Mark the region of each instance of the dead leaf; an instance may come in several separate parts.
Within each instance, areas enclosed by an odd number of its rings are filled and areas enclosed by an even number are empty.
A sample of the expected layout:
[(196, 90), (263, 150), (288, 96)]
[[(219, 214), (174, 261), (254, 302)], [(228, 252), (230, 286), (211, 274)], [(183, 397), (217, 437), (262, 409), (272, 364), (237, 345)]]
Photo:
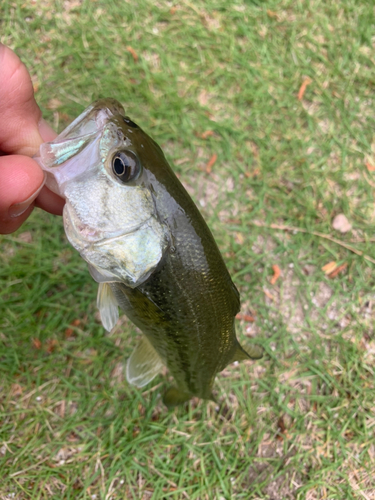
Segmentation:
[(136, 52), (131, 46), (127, 46), (126, 49), (132, 56), (135, 63), (136, 62), (138, 61), (138, 56)]
[(335, 261), (331, 261), (322, 267), (321, 270), (327, 275), (328, 275), (332, 272), (337, 268), (337, 264)]
[(13, 396), (17, 396), (22, 395), (23, 391), (23, 389), (20, 384), (14, 383), (16, 384), (12, 384), (11, 389), (12, 394)]
[(65, 331), (65, 338), (69, 338), (72, 337), (73, 333), (74, 333), (72, 328), (67, 328)]
[(214, 132), (211, 130), (207, 130), (201, 134), (201, 138), (203, 139), (207, 139), (209, 137), (214, 135)]
[(80, 319), (75, 319), (77, 320), (74, 320), (71, 324), (74, 326), (78, 327), (80, 325), (81, 321)]
[(281, 275), (281, 271), (278, 265), (273, 265), (272, 267), (274, 274), (270, 280), (270, 282), (273, 286), (274, 285)]
[(217, 154), (213, 154), (207, 164), (205, 169), (207, 174), (210, 174), (212, 170), (212, 168), (215, 163), (217, 159)]
[(243, 245), (244, 241), (244, 237), (242, 233), (238, 232), (236, 232), (235, 235), (235, 239), (236, 243), (240, 244), (238, 245)]
[(41, 341), (37, 338), (32, 338), (32, 343), (34, 348), (39, 349), (37, 350), (41, 349), (42, 345)]
[(340, 273), (345, 270), (348, 264), (346, 263), (345, 263), (337, 267), (336, 268), (336, 269), (331, 272), (328, 276), (329, 279), (333, 279), (335, 277)]
[(243, 320), (249, 322), (255, 322), (255, 318), (252, 316), (251, 315), (238, 313), (236, 316), (236, 319)]
[(267, 13), (268, 17), (277, 19), (278, 21), (278, 16), (277, 12), (272, 11), (268, 9), (267, 8)]
[(286, 427), (283, 416), (281, 416), (278, 420), (277, 425), (279, 432), (283, 433), (283, 435), (286, 431)]
[(59, 99), (55, 98), (51, 98), (47, 105), (47, 108), (51, 110), (55, 110), (62, 106), (62, 102)]
[(203, 89), (200, 93), (198, 97), (198, 101), (201, 106), (205, 106), (207, 104), (208, 100), (208, 93), (207, 91)]
[(332, 227), (336, 230), (342, 233), (346, 233), (352, 229), (352, 226), (344, 214), (339, 214), (334, 217), (334, 218), (332, 222)]
[(52, 353), (55, 349), (58, 344), (58, 341), (55, 339), (48, 339), (47, 342), (47, 351), (48, 353)]
[(250, 144), (252, 152), (255, 158), (258, 159), (259, 157), (259, 148), (255, 142), (250, 141)]
[(299, 90), (298, 95), (298, 100), (302, 100), (304, 96), (304, 94), (308, 85), (312, 83), (312, 80), (308, 77), (306, 77), (303, 81)]
[(58, 413), (59, 414), (61, 418), (63, 418), (65, 417), (66, 401), (64, 400), (62, 400), (56, 408), (56, 413)]
[(264, 289), (263, 290), (264, 294), (271, 300), (273, 301), (277, 300), (275, 298), (268, 290)]
[(260, 169), (258, 168), (256, 168), (251, 172), (246, 171), (244, 174), (247, 178), (255, 178), (259, 176), (260, 174)]
[(369, 162), (366, 162), (365, 165), (367, 168), (369, 172), (375, 171), (375, 165), (373, 165)]
[(32, 243), (33, 240), (32, 233), (28, 231), (27, 231), (19, 234), (17, 239), (20, 241), (27, 243)]
[(71, 431), (69, 435), (67, 437), (67, 441), (72, 443), (76, 443), (80, 440), (78, 435), (73, 431)]

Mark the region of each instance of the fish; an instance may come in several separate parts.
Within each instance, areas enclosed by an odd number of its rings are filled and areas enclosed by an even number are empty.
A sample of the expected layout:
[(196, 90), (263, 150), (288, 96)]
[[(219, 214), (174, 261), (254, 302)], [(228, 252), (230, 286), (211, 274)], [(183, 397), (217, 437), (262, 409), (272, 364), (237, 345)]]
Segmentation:
[(125, 113), (123, 106), (116, 99), (106, 98), (94, 102), (51, 142), (43, 143), (34, 158), (45, 172), (47, 187), (65, 199), (63, 218), (65, 233), (70, 243), (87, 263), (90, 274), (98, 284), (97, 303), (104, 328), (111, 332), (119, 317), (119, 307), (142, 332), (142, 338), (127, 361), (126, 376), (129, 383), (141, 388), (150, 382), (166, 365), (176, 384), (165, 391), (163, 402), (170, 408), (188, 401), (193, 397), (215, 401), (213, 390), (215, 376), (232, 362), (258, 358), (262, 357), (262, 347), (252, 344), (245, 352), (236, 337), (235, 318), (240, 309), (240, 295), (232, 280), (213, 236), (200, 212), (168, 163), (161, 149), (153, 139)]

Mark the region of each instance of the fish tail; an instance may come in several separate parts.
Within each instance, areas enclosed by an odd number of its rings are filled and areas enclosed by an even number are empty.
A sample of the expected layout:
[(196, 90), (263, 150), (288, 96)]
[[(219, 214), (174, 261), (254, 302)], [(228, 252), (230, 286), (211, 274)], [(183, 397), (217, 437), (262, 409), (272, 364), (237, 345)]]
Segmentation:
[(218, 402), (216, 398), (215, 397), (212, 392), (211, 392), (209, 397), (206, 399), (210, 399), (208, 400), (215, 402), (213, 403), (217, 403)]
[(241, 344), (237, 344), (236, 349), (233, 356), (229, 362), (230, 363), (232, 363), (236, 361), (240, 361), (252, 359), (260, 359), (263, 355), (263, 349), (259, 346), (255, 345), (253, 346), (249, 346), (246, 351), (239, 345)]
[(186, 392), (178, 390), (176, 387), (170, 387), (165, 393), (163, 397), (163, 401), (164, 403), (168, 408), (172, 408), (176, 406), (184, 403), (191, 399), (192, 395), (191, 393)]

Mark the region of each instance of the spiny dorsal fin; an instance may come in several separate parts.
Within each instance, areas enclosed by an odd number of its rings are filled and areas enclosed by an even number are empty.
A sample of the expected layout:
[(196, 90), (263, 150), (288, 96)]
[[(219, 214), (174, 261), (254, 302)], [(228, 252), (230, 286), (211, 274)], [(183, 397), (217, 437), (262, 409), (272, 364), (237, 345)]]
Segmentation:
[(109, 332), (114, 328), (119, 317), (118, 308), (118, 304), (109, 284), (110, 283), (99, 283), (97, 298), (97, 306), (100, 312), (101, 321), (105, 329)]
[(144, 335), (143, 335), (139, 343), (132, 353), (127, 362), (126, 371), (126, 376), (129, 383), (139, 388), (143, 387), (151, 381), (160, 371), (163, 366), (163, 362), (151, 344)]

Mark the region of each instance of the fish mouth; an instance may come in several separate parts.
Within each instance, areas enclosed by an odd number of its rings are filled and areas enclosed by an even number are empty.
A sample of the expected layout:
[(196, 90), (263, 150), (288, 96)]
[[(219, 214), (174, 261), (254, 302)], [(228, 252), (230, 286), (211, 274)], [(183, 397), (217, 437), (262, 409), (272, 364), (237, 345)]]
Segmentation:
[(124, 115), (125, 111), (121, 104), (113, 99), (101, 99), (90, 106), (79, 116), (62, 132), (52, 141), (41, 144), (39, 154), (33, 157), (47, 174), (46, 185), (51, 191), (66, 199), (64, 188), (65, 184), (90, 170), (89, 165), (96, 165), (100, 160), (98, 152), (98, 144), (102, 133), (108, 122), (118, 115)]

